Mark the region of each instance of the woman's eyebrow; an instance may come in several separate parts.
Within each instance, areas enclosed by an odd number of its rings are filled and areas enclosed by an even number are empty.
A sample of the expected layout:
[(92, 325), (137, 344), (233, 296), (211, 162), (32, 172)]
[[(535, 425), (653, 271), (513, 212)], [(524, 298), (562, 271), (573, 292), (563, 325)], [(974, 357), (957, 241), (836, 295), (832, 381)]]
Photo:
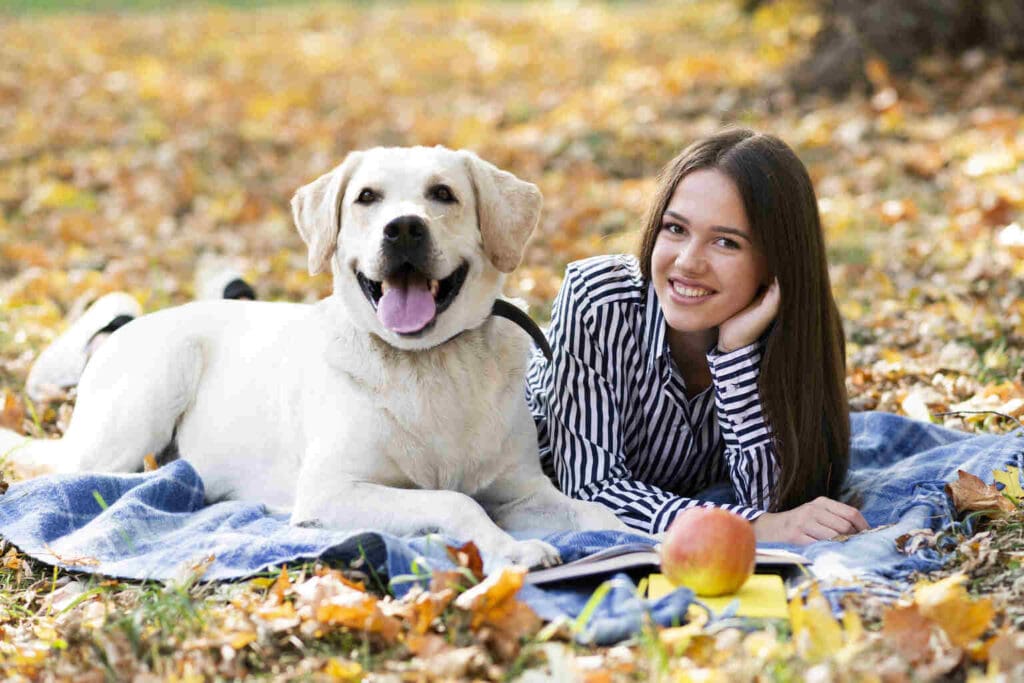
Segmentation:
[[(739, 229), (726, 226), (716, 225), (710, 227), (713, 232), (734, 235), (742, 238), (749, 243), (752, 243), (750, 236), (745, 232)], [(688, 226), (689, 222), (686, 217), (671, 210), (666, 210), (664, 214), (674, 218), (684, 224)]]

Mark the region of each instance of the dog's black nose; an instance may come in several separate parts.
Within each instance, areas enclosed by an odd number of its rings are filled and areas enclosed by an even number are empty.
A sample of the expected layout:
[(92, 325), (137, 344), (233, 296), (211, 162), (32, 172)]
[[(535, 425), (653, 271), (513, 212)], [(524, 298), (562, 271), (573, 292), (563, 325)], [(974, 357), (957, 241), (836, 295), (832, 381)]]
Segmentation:
[(384, 241), (396, 247), (408, 249), (418, 246), (426, 238), (428, 231), (426, 223), (420, 217), (411, 215), (395, 218), (384, 227)]

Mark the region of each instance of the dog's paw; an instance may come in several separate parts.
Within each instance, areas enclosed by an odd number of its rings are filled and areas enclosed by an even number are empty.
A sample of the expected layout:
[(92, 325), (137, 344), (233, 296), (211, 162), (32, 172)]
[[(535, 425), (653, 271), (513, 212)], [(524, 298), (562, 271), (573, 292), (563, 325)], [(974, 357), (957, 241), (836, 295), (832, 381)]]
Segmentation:
[(501, 554), (501, 558), (507, 563), (522, 566), (528, 568), (553, 566), (561, 562), (559, 551), (551, 545), (541, 540), (532, 539), (532, 540), (517, 541), (507, 546)]

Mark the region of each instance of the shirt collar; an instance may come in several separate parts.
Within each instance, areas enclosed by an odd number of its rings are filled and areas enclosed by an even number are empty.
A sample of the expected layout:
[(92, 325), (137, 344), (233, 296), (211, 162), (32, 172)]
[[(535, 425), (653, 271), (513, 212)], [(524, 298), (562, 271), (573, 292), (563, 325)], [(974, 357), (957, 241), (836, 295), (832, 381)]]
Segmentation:
[(655, 362), (665, 356), (667, 351), (666, 326), (665, 320), (655, 292), (653, 282), (649, 282), (647, 290), (644, 320), (645, 332), (644, 337), (647, 341), (647, 370), (653, 369)]

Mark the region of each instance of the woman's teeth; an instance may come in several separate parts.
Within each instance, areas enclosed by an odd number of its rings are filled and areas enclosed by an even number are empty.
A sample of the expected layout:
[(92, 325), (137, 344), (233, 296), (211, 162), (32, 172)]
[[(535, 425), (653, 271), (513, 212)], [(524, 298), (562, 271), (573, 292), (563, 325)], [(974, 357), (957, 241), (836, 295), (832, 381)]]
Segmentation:
[(701, 288), (687, 287), (674, 282), (673, 287), (674, 291), (681, 296), (693, 298), (706, 296), (714, 293), (710, 290)]

